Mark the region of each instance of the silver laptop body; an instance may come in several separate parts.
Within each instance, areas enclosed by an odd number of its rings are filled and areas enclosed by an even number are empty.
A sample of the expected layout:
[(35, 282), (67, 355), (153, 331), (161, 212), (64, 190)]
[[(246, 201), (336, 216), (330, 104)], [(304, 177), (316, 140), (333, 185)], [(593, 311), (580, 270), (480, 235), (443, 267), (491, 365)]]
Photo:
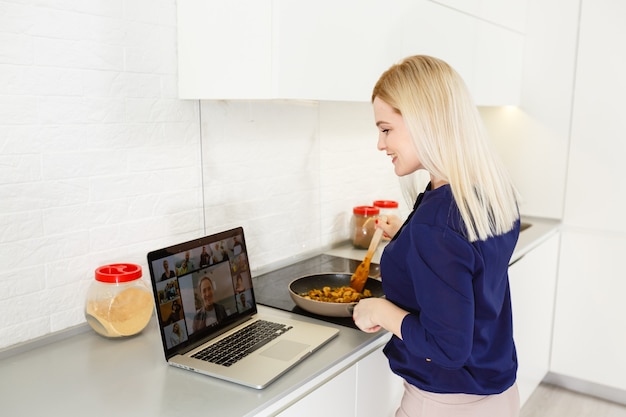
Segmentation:
[[(147, 257), (155, 301), (158, 323), (166, 361), (171, 365), (261, 390), (337, 335), (339, 330), (328, 326), (314, 324), (303, 321), (263, 316), (258, 313), (243, 230), (238, 227), (233, 229), (150, 252)], [(270, 341), (256, 342), (258, 330), (235, 341), (235, 348), (246, 347), (240, 352), (231, 354), (230, 348), (218, 349), (219, 344), (230, 338), (244, 327), (254, 325), (269, 325)]]

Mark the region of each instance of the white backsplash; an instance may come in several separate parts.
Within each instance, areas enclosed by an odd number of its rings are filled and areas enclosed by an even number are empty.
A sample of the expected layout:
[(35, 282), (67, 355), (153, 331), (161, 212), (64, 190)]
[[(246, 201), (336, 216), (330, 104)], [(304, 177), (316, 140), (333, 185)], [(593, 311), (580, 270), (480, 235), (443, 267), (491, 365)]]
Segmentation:
[(389, 158), (376, 149), (377, 135), (370, 104), (269, 101), (203, 101), (201, 105), (205, 213), (207, 231), (212, 232), (228, 227), (243, 225), (250, 250), (251, 267), (256, 269), (323, 248), (347, 239), (352, 206), (370, 204), (376, 199), (401, 199), (399, 185)]
[(568, 138), (567, 131), (552, 129), (534, 118), (518, 107), (502, 106), (504, 107), (480, 107), (479, 110), (495, 149), (503, 161), (521, 195), (520, 211), (523, 215), (559, 219), (563, 217), (568, 150)]

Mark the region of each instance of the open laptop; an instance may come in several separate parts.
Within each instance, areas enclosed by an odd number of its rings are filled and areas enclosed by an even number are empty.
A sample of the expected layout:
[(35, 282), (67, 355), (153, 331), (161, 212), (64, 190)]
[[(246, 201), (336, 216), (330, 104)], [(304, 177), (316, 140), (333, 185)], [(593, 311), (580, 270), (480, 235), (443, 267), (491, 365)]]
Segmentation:
[[(328, 326), (313, 324), (303, 321), (261, 316), (257, 310), (243, 229), (239, 227), (201, 238), (153, 251), (147, 255), (157, 314), (157, 318), (166, 360), (171, 365), (258, 389), (262, 389), (337, 335), (338, 330)], [(229, 352), (229, 348), (220, 346), (228, 343), (241, 350), (236, 353)], [(270, 340), (259, 339), (261, 333), (269, 333)], [(249, 333), (241, 335), (244, 326)]]

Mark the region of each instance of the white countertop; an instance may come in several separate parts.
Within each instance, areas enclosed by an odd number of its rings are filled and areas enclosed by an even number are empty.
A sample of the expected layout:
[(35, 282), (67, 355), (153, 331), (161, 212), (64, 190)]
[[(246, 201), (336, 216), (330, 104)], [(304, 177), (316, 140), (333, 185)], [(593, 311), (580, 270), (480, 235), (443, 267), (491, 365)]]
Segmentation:
[[(165, 361), (156, 324), (153, 320), (142, 333), (134, 337), (122, 339), (106, 339), (93, 332), (86, 324), (73, 329), (69, 338), (56, 335), (0, 352), (0, 404), (3, 414), (37, 416), (47, 415), (134, 416), (183, 416), (187, 417), (217, 415), (221, 417), (264, 416), (275, 415), (386, 343), (390, 335), (385, 332), (370, 334), (330, 323), (322, 323), (341, 330), (338, 336), (265, 389), (256, 390), (169, 366)], [(521, 233), (511, 263), (558, 231), (559, 222), (554, 220), (522, 218), (533, 226)], [(366, 251), (344, 245), (326, 252), (332, 255), (362, 260)], [(274, 315), (321, 323), (314, 319), (266, 307), (260, 306), (260, 310)], [(372, 261), (379, 262), (383, 244)]]
[[(187, 417), (217, 415), (221, 417), (264, 416), (274, 415), (386, 343), (390, 334), (382, 332), (372, 335), (339, 325), (322, 323), (341, 330), (338, 336), (265, 389), (256, 390), (169, 366), (165, 361), (156, 324), (153, 320), (139, 336), (122, 339), (107, 339), (98, 335), (86, 326), (74, 336), (3, 358), (0, 362), (0, 408), (3, 414), (31, 416), (56, 415), (88, 415), (93, 417), (130, 416), (183, 416)], [(313, 319), (261, 306), (259, 310), (280, 317), (296, 317), (301, 320), (319, 322)]]

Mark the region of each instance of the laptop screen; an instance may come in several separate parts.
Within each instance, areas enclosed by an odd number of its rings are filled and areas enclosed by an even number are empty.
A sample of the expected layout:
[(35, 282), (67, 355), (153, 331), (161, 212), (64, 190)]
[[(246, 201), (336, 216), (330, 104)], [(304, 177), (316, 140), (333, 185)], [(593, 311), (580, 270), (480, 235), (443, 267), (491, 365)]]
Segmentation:
[(253, 314), (257, 312), (244, 236), (242, 227), (154, 251), (148, 253), (148, 262), (156, 306), (157, 316), (166, 357), (168, 358), (175, 354), (197, 345), (213, 335), (219, 334)]

